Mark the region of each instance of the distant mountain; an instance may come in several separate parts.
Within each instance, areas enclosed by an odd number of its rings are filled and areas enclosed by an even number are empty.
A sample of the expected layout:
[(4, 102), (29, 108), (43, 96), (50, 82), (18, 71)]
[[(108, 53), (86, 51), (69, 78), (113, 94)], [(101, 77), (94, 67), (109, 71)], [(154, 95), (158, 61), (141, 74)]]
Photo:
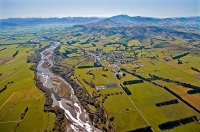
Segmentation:
[(110, 17), (109, 19), (116, 22), (131, 22), (132, 20), (132, 18), (130, 16), (126, 15), (118, 15), (116, 16)]
[(94, 23), (94, 25), (103, 26), (107, 26), (109, 25), (114, 27), (117, 26), (126, 26), (124, 27), (131, 26), (139, 26), (137, 25), (144, 26), (183, 26), (196, 27), (200, 27), (200, 17), (190, 17), (172, 18), (162, 18), (144, 17), (137, 16), (135, 17), (131, 17), (127, 15), (118, 15), (109, 18), (103, 19), (103, 20), (96, 23)]
[(2, 21), (4, 22), (0, 22), (0, 26), (20, 26), (18, 24), (10, 22), (6, 22)]
[[(147, 37), (160, 36), (158, 35), (164, 36), (168, 36), (172, 37), (175, 36), (186, 39), (195, 40), (199, 40), (200, 36), (198, 29), (200, 28), (200, 17), (177, 18), (166, 18), (162, 19), (158, 18), (140, 17), (141, 16), (132, 17), (125, 15), (117, 15), (119, 16), (115, 16), (108, 18), (106, 18), (100, 21), (92, 23), (90, 23), (82, 25), (75, 25), (71, 27), (68, 27), (65, 29), (76, 35), (77, 31), (79, 33), (97, 34), (101, 34), (107, 37), (118, 34), (119, 35), (121, 35), (121, 38), (125, 38), (128, 40), (136, 39), (141, 40), (145, 39)], [(187, 28), (189, 27), (196, 27), (194, 28)]]
[(66, 17), (64, 18), (12, 18), (4, 19), (0, 19), (0, 26), (33, 26), (43, 24), (84, 24), (88, 23), (97, 22), (103, 19), (104, 18), (92, 17)]
[(33, 26), (43, 24), (74, 24), (72, 25), (79, 24), (87, 24), (93, 26), (115, 27), (121, 27), (140, 26), (177, 26), (196, 27), (200, 27), (200, 17), (190, 17), (170, 18), (162, 18), (145, 17), (137, 16), (133, 17), (126, 15), (119, 15), (108, 18), (90, 17), (74, 17), (54, 18), (16, 18), (0, 19), (0, 26)]
[(77, 32), (80, 33), (97, 34), (99, 33), (107, 37), (109, 37), (116, 34), (121, 35), (121, 38), (129, 38), (130, 40), (133, 39), (139, 39), (137, 40), (143, 39), (147, 37), (160, 36), (169, 36), (171, 37), (176, 36), (182, 38), (189, 39), (193, 40), (191, 39), (199, 40), (200, 38), (200, 34), (198, 33), (181, 31), (175, 30), (177, 29), (163, 27), (159, 26), (141, 26), (123, 27), (109, 27), (93, 26), (92, 25), (88, 26), (89, 25), (81, 26), (80, 25), (78, 26), (67, 27), (66, 30), (70, 30), (72, 34), (73, 33), (76, 34)]

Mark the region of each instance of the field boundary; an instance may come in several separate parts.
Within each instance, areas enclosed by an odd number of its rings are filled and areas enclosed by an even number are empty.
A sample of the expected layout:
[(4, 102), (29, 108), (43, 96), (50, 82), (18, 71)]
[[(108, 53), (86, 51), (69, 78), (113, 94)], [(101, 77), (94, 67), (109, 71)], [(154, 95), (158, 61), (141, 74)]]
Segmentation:
[(15, 92), (13, 92), (10, 96), (4, 103), (0, 108), (1, 109), (7, 102)]
[(19, 121), (10, 121), (0, 122), (0, 124), (7, 123), (11, 123), (20, 122), (22, 120), (17, 120)]
[(181, 100), (172, 94), (168, 91), (162, 88), (163, 90), (167, 92), (174, 97), (180, 101), (185, 105), (191, 109), (193, 111), (198, 114), (199, 114), (196, 110), (191, 107)]
[[(150, 126), (150, 124), (149, 123), (140, 111), (134, 103), (126, 93), (123, 89), (122, 89), (132, 104), (142, 117), (144, 119), (148, 126)], [(151, 126), (152, 131), (155, 132), (152, 127)]]
[(7, 80), (21, 72), (23, 70), (20, 70), (20, 71), (9, 77), (0, 82), (1, 83)]

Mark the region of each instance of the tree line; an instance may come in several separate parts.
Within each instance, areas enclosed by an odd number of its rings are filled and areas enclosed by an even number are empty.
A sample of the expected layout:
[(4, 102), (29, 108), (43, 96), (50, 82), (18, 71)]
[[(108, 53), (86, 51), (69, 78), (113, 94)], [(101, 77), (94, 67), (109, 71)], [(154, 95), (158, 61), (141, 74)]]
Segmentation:
[[(44, 91), (44, 95), (46, 99), (45, 100), (43, 111), (46, 112), (50, 112), (55, 113), (56, 117), (53, 129), (52, 131), (65, 131), (66, 124), (67, 120), (64, 114), (64, 110), (57, 106), (53, 107), (52, 108), (53, 99), (51, 97), (51, 93), (48, 88), (44, 87), (42, 83), (38, 77), (37, 79), (36, 67), (37, 69), (37, 64), (41, 59), (41, 57), (40, 52), (41, 52), (45, 49), (51, 46), (49, 45), (44, 47), (40, 49), (39, 48), (36, 52), (35, 50), (35, 54), (33, 54), (27, 58), (27, 63), (36, 63), (30, 67), (31, 68), (29, 69), (34, 71), (34, 76), (35, 84), (43, 93)], [(46, 130), (44, 131), (46, 132)]]
[(11, 84), (15, 82), (11, 81), (9, 82), (5, 85), (4, 86), (0, 91), (0, 93), (1, 93), (7, 89), (9, 84)]
[[(27, 63), (38, 63), (41, 59), (41, 54), (40, 53), (45, 50), (45, 49), (50, 47), (52, 45), (48, 45), (44, 47), (36, 50), (34, 54), (31, 54), (31, 56), (28, 56), (27, 59)], [(35, 69), (30, 69), (33, 70)], [(33, 64), (33, 66), (34, 66), (34, 65)], [(36, 65), (36, 67), (37, 67), (37, 66)]]
[(2, 49), (0, 49), (0, 51), (2, 51), (6, 49), (6, 47)]
[(170, 121), (160, 124), (158, 126), (161, 130), (165, 130), (174, 129), (172, 128), (177, 127), (183, 124), (183, 125), (196, 121), (194, 120), (198, 121), (198, 120), (196, 116), (189, 116), (191, 117), (182, 118), (178, 120)]
[(132, 95), (131, 91), (125, 86), (122, 84), (120, 84), (120, 85), (124, 91), (125, 91), (127, 95)]
[(141, 83), (145, 82), (141, 79), (139, 80), (133, 80), (125, 81), (124, 80), (123, 85), (129, 85), (134, 84)]
[(191, 69), (195, 71), (200, 73), (200, 70), (194, 67), (191, 67)]
[(156, 106), (159, 107), (167, 105), (175, 104), (179, 103), (178, 100), (179, 99), (174, 99), (172, 100), (166, 101), (158, 103), (156, 103)]
[(200, 87), (198, 86), (193, 85), (189, 83), (182, 82), (174, 80), (161, 77), (155, 75), (149, 74), (149, 75), (152, 79), (150, 80), (161, 80), (167, 82), (172, 82), (178, 84), (176, 85), (180, 85), (184, 87), (190, 88), (193, 89), (186, 92), (189, 94), (191, 94), (200, 93)]
[(186, 52), (179, 55), (175, 55), (177, 56), (172, 57), (172, 59), (178, 59), (185, 56), (189, 54), (189, 52)]
[(183, 99), (177, 94), (165, 86), (163, 88), (170, 93), (176, 97), (190, 107), (197, 112), (200, 113), (200, 110), (199, 110), (186, 101)]
[(139, 75), (134, 72), (130, 72), (128, 71), (124, 68), (121, 68), (119, 69), (130, 74), (137, 77), (138, 78), (144, 81), (152, 82), (151, 81), (153, 80), (150, 78), (145, 78)]
[(21, 115), (21, 121), (23, 119), (26, 114), (28, 110), (28, 107), (26, 107), (26, 108), (22, 114)]
[[(22, 114), (21, 112), (21, 120), (24, 118), (28, 110), (28, 108), (27, 106)], [(15, 126), (14, 131), (16, 132), (16, 131), (19, 126), (21, 122), (22, 121), (18, 122), (19, 123)]]
[(85, 65), (87, 66), (80, 66), (76, 67), (79, 69), (89, 68), (93, 68), (95, 66), (91, 66)]
[[(183, 102), (197, 112), (200, 113), (200, 110), (199, 110), (183, 99), (177, 94), (168, 88), (169, 87), (163, 86), (154, 82), (151, 81), (158, 79), (156, 78), (161, 78), (159, 77), (154, 75), (155, 78), (153, 78), (153, 75), (149, 74), (150, 77), (151, 75), (151, 78), (145, 78), (141, 76), (136, 74), (137, 73), (132, 73), (123, 68), (119, 69), (121, 70), (128, 73), (133, 75), (141, 79), (143, 79), (143, 80), (153, 84), (159, 87), (164, 89), (170, 93)], [(174, 81), (169, 79), (164, 79), (163, 77), (163, 81), (171, 82), (175, 82), (178, 83), (178, 81)], [(182, 84), (184, 84), (183, 82)], [(197, 88), (196, 90), (198, 90)]]
[(17, 55), (19, 51), (16, 51), (13, 55), (14, 58), (16, 55)]
[(0, 94), (1, 93), (5, 90), (7, 89), (7, 85), (6, 85), (0, 90)]
[[(79, 84), (71, 78), (70, 79), (70, 75), (74, 75), (74, 68), (69, 68), (63, 65), (57, 61), (57, 58), (62, 57), (57, 55), (55, 56), (54, 56), (56, 61), (55, 62), (55, 63), (51, 69), (52, 72), (60, 76), (68, 82), (72, 87), (74, 91), (76, 96), (79, 100), (84, 109), (88, 112), (89, 117), (92, 123), (94, 123), (94, 126), (102, 130), (102, 129), (106, 131), (113, 131), (113, 128), (111, 123), (110, 122), (110, 121), (106, 115), (107, 115), (106, 112), (103, 107), (102, 107), (100, 102), (96, 99), (90, 96), (90, 95), (80, 84), (82, 83), (78, 80), (81, 83)], [(95, 112), (92, 112), (88, 105), (90, 105), (94, 106), (95, 110)], [(58, 49), (54, 49), (56, 50)], [(55, 51), (57, 52), (59, 51)]]
[(86, 84), (93, 88), (95, 88), (95, 86), (93, 82), (91, 81), (90, 83), (84, 79), (82, 79)]

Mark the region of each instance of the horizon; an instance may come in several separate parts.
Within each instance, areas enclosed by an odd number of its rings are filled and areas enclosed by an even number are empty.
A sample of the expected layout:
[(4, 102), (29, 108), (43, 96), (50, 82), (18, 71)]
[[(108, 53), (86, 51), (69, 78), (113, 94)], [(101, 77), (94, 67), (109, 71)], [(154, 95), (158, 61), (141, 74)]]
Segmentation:
[(138, 17), (149, 18), (162, 19), (173, 18), (171, 19), (176, 18), (189, 18), (200, 17), (200, 16), (186, 16), (180, 17), (182, 16), (178, 17), (160, 17), (146, 16), (133, 16), (125, 14), (116, 14), (118, 15), (108, 16), (107, 17), (105, 16), (106, 17), (100, 16), (70, 16), (58, 17), (54, 16), (56, 17), (51, 16), (53, 17), (16, 17), (2, 18), (4, 19), (0, 18), (0, 20), (9, 19), (38, 19), (36, 18), (45, 19), (56, 18), (60, 19), (65, 18), (101, 18), (106, 19), (104, 18), (109, 18), (117, 16), (124, 15), (131, 17)]
[(110, 17), (115, 16), (119, 14), (126, 14), (130, 16), (155, 17), (153, 18), (164, 18), (185, 17), (200, 16), (200, 2), (197, 0), (165, 0), (159, 1), (161, 0), (127, 0), (95, 0), (97, 1), (89, 0), (41, 0), (31, 0), (27, 1), (25, 0), (19, 0), (17, 1), (13, 0), (0, 0), (0, 19), (15, 18), (53, 18), (58, 17), (56, 18), (71, 17)]

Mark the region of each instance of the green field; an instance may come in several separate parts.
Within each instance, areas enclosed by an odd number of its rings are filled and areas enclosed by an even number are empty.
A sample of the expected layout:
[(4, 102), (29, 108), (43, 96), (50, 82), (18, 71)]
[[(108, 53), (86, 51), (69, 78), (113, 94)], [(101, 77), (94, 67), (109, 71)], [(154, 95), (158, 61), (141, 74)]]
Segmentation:
[[(147, 124), (140, 115), (139, 113), (132, 104), (129, 99), (126, 95), (121, 88), (110, 88), (112, 89), (108, 89), (100, 91), (101, 95), (110, 94), (103, 104), (105, 109), (107, 112), (109, 116), (113, 116), (115, 117), (113, 122), (112, 122), (114, 126), (116, 131), (129, 131), (137, 128), (141, 128), (149, 125), (147, 125)], [(100, 98), (98, 98), (99, 101), (103, 100)], [(140, 122), (141, 123), (136, 123), (136, 122)], [(116, 94), (117, 93), (119, 94)]]
[[(43, 112), (43, 106), (45, 101), (45, 97), (43, 93), (36, 87), (33, 79), (34, 75), (33, 71), (29, 71), (29, 67), (33, 64), (29, 64), (26, 62), (27, 56), (31, 54), (35, 49), (31, 45), (27, 46), (18, 46), (19, 41), (11, 41), (7, 39), (6, 43), (1, 39), (0, 44), (12, 44), (9, 46), (5, 46), (7, 49), (0, 52), (0, 57), (11, 57), (16, 51), (20, 52), (13, 58), (11, 60), (4, 63), (0, 67), (0, 73), (2, 74), (0, 77), (0, 90), (7, 84), (7, 89), (0, 93), (0, 131), (15, 131), (13, 130), (20, 131), (40, 131), (42, 132), (46, 130), (48, 131), (52, 130), (55, 120), (55, 114), (51, 113), (47, 113)], [(37, 36), (28, 37), (19, 37), (20, 42), (26, 42), (32, 38)], [(24, 118), (21, 121), (21, 115), (28, 106), (28, 110)], [(7, 34), (8, 38), (12, 32)], [(21, 30), (24, 31), (24, 29)]]
[[(180, 104), (165, 106), (160, 108), (155, 106), (156, 103), (165, 101), (170, 100), (175, 98), (162, 89), (153, 85), (148, 83), (143, 83), (145, 84), (139, 84), (129, 85), (128, 87), (131, 91), (133, 94), (130, 96), (131, 98), (138, 108), (144, 115), (144, 116), (151, 125), (155, 131), (159, 131), (159, 128), (156, 126), (161, 122), (166, 122), (170, 120), (176, 120), (181, 118), (188, 117), (192, 115), (196, 115), (199, 116), (199, 114), (198, 114), (189, 108), (184, 104), (181, 102), (178, 103)], [(192, 123), (194, 128), (192, 129), (195, 131), (199, 129), (200, 129), (200, 126), (196, 125), (199, 123), (197, 121), (196, 123)], [(177, 127), (177, 130), (184, 131), (185, 129), (184, 125), (179, 127)], [(176, 131), (176, 128), (173, 130)]]
[[(83, 61), (81, 63), (77, 63), (77, 54), (81, 54), (83, 51), (77, 51), (76, 54), (70, 54), (71, 57), (63, 60), (64, 66), (71, 65), (75, 66), (73, 79), (83, 86), (91, 96), (97, 95), (97, 99), (104, 107), (109, 117), (114, 117), (112, 124), (115, 130), (120, 132), (134, 130), (140, 128), (146, 127), (150, 125), (154, 131), (161, 131), (161, 129), (157, 126), (162, 123), (188, 117), (194, 115), (200, 118), (199, 114), (193, 110), (181, 101), (177, 104), (169, 105), (161, 107), (156, 107), (155, 103), (176, 99), (175, 97), (163, 89), (148, 82), (141, 83), (137, 84), (127, 85), (127, 88), (131, 91), (132, 95), (126, 95), (125, 91), (119, 86), (125, 81), (134, 80), (138, 80), (139, 78), (130, 74), (123, 72), (127, 75), (118, 80), (111, 70), (116, 69), (110, 64), (113, 64), (104, 59), (102, 62), (104, 66), (109, 70), (103, 71), (103, 67), (95, 68), (96, 67), (79, 69), (78, 66), (92, 66), (91, 57), (88, 62), (88, 57), (81, 56)], [(67, 48), (74, 46), (78, 48), (80, 47), (87, 52), (95, 52), (97, 48), (103, 52), (112, 54), (113, 53), (117, 54), (118, 52), (123, 51), (126, 59), (132, 60), (132, 63), (118, 64), (121, 68), (125, 68), (128, 72), (133, 72), (145, 78), (150, 78), (149, 74), (151, 74), (170, 79), (182, 82), (190, 83), (195, 85), (200, 86), (200, 80), (194, 75), (199, 74), (191, 69), (191, 67), (199, 68), (200, 59), (198, 55), (192, 52), (190, 54), (180, 58), (183, 64), (178, 64), (178, 60), (173, 60), (170, 55), (174, 56), (183, 53), (181, 49), (176, 49), (179, 45), (183, 46), (187, 45), (188, 40), (178, 37), (155, 36), (141, 40), (134, 39), (126, 41), (119, 33), (111, 36), (99, 35), (98, 41), (91, 40), (88, 44), (83, 44), (81, 45), (77, 43), (66, 47)], [(167, 87), (199, 110), (199, 94), (187, 94), (188, 89), (184, 88), (175, 84), (157, 80), (152, 81)], [(198, 132), (200, 129), (200, 124), (197, 121), (176, 127), (167, 131), (173, 132), (176, 131), (191, 131)], [(108, 88), (98, 91), (87, 84), (82, 80), (85, 80), (89, 83), (94, 83), (95, 86), (105, 86), (108, 84), (117, 84), (119, 88)], [(86, 36), (77, 37), (80, 42), (86, 42), (93, 34), (87, 34)], [(157, 47), (154, 45), (160, 45), (162, 42), (164, 47)], [(92, 47), (91, 43), (95, 43), (96, 47)], [(127, 48), (126, 46), (118, 43), (127, 43)], [(144, 45), (144, 49), (137, 49)], [(166, 62), (165, 57), (171, 60)], [(151, 45), (151, 41), (153, 41), (153, 46)], [(140, 65), (138, 69), (138, 64)]]
[[(132, 93), (133, 94), (129, 96), (130, 100), (121, 88), (108, 88), (96, 93), (102, 95), (97, 98), (102, 104), (107, 112), (109, 116), (114, 116), (115, 118), (112, 123), (116, 131), (126, 131), (144, 127), (148, 125), (142, 117), (135, 107), (131, 102), (132, 101), (143, 115), (145, 118), (155, 131), (160, 131), (158, 124), (172, 120), (176, 120), (194, 115), (200, 116), (190, 108), (180, 101), (179, 104), (166, 106), (160, 108), (155, 106), (155, 104), (161, 102), (169, 100), (175, 99), (175, 97), (171, 95), (163, 89), (147, 82), (143, 83), (130, 85), (127, 86)], [(103, 68), (87, 68), (85, 69), (76, 69), (75, 74), (77, 78), (90, 94), (96, 91), (94, 88), (92, 88), (83, 81), (82, 80), (84, 77), (89, 83), (92, 79), (95, 85), (104, 85), (113, 82), (113, 76), (111, 71), (106, 71), (107, 72), (100, 70)], [(173, 129), (173, 131), (180, 131), (189, 130), (189, 125), (193, 131), (197, 131), (200, 127), (197, 122), (190, 123), (192, 124), (183, 125)], [(133, 79), (137, 79), (138, 78), (128, 74), (120, 80), (122, 82)], [(93, 72), (95, 76), (93, 80), (91, 75), (85, 74), (89, 71)], [(101, 75), (103, 73), (109, 77), (105, 80)], [(103, 102), (102, 101), (105, 95), (109, 95)], [(96, 77), (99, 81), (95, 81)], [(123, 119), (123, 123), (119, 121)], [(115, 82), (119, 83), (119, 80)], [(110, 72), (110, 76), (108, 73)], [(140, 123), (137, 122), (140, 121)]]
[[(52, 113), (45, 113), (43, 110), (45, 99), (44, 93), (35, 86), (34, 77), (34, 72), (28, 68), (33, 64), (27, 63), (27, 57), (34, 53), (38, 49), (42, 48), (50, 44), (51, 40), (57, 41), (61, 43), (60, 49), (56, 53), (60, 57), (56, 62), (60, 66), (66, 68), (69, 73), (68, 76), (81, 86), (73, 89), (78, 90), (83, 90), (83, 93), (78, 91), (79, 97), (89, 114), (100, 113), (105, 111), (106, 118), (99, 118), (102, 120), (99, 124), (92, 123), (96, 126), (100, 125), (102, 129), (102, 122), (109, 127), (110, 123), (114, 130), (112, 131), (121, 132), (130, 131), (151, 126), (152, 130), (156, 132), (164, 131), (171, 132), (199, 132), (200, 128), (199, 122), (200, 118), (200, 114), (190, 107), (190, 105), (200, 111), (200, 103), (199, 89), (194, 89), (183, 86), (180, 83), (187, 83), (200, 88), (200, 72), (196, 71), (190, 68), (194, 67), (200, 70), (200, 40), (198, 37), (199, 33), (198, 28), (187, 28), (173, 27), (168, 30), (168, 27), (147, 26), (131, 26), (126, 24), (121, 27), (118, 25), (91, 26), (86, 24), (83, 31), (82, 26), (68, 27), (65, 25), (48, 25), (32, 27), (15, 27), (11, 28), (7, 27), (2, 29), (0, 39), (0, 51), (0, 59), (2, 60), (8, 57), (9, 59), (0, 65), (0, 90), (5, 89), (0, 94), (0, 131), (4, 132), (9, 131), (30, 132), (28, 131), (42, 132), (46, 130), (51, 131), (54, 126), (56, 116)], [(160, 130), (159, 125), (166, 122), (179, 120), (196, 115), (197, 120), (180, 124), (168, 130)], [(29, 43), (33, 39), (42, 39), (41, 43)], [(166, 102), (177, 99), (179, 97), (177, 104), (171, 104)], [(27, 107), (28, 111), (23, 119), (20, 117)], [(164, 81), (151, 75), (155, 75), (161, 78), (170, 79)], [(97, 59), (101, 65), (95, 66)], [(188, 106), (180, 100), (180, 98), (189, 104)], [(157, 102), (163, 104), (162, 106), (156, 106)], [(81, 95), (87, 95), (87, 98), (81, 98)], [(172, 92), (165, 91), (165, 86)], [(97, 111), (102, 107), (104, 108), (101, 112)], [(194, 90), (194, 93), (187, 92), (191, 90)], [(15, 56), (16, 51), (20, 52)], [(50, 40), (45, 40), (45, 36)], [(128, 84), (123, 82), (129, 81)], [(119, 85), (124, 83), (125, 86)]]

